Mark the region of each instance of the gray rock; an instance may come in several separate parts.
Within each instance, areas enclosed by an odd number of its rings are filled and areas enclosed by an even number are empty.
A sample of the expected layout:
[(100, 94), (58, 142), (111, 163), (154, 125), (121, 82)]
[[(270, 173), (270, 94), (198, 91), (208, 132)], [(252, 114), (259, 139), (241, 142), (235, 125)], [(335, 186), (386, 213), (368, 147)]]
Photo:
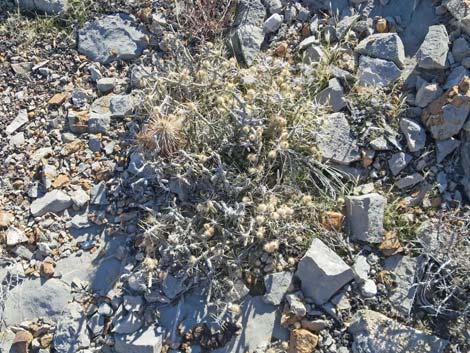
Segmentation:
[(404, 177), (395, 182), (395, 186), (400, 189), (403, 189), (408, 188), (414, 186), (423, 181), (424, 181), (424, 177), (420, 174), (418, 173), (414, 173), (412, 174)]
[(334, 113), (325, 117), (325, 121), (319, 127), (314, 136), (316, 144), (323, 158), (340, 164), (347, 165), (353, 162), (360, 160), (361, 156), (357, 142), (350, 129), (350, 127), (345, 115), (342, 113)]
[(360, 56), (359, 63), (358, 73), (359, 77), (359, 83), (363, 85), (370, 86), (386, 86), (394, 82), (400, 77), (401, 73), (400, 69), (392, 62), (381, 59), (377, 59), (362, 55), (364, 56)]
[(283, 22), (283, 16), (277, 13), (276, 13), (272, 15), (265, 21), (264, 26), (264, 32), (267, 33), (273, 33), (277, 31), (281, 26)]
[(375, 139), (370, 142), (371, 147), (375, 150), (382, 151), (386, 151), (392, 149), (392, 147), (385, 137), (383, 136), (379, 136), (379, 137)]
[(70, 303), (58, 322), (53, 341), (55, 351), (58, 353), (74, 353), (82, 349), (87, 348), (90, 344), (90, 340), (87, 333), (86, 326), (86, 318), (83, 313), (83, 309), (78, 303)]
[(131, 69), (130, 80), (131, 89), (132, 88), (143, 88), (145, 85), (145, 81), (151, 74), (151, 68), (143, 66), (136, 66)]
[(324, 56), (324, 53), (321, 46), (317, 45), (311, 45), (305, 48), (303, 59), (304, 63), (309, 64), (315, 63), (319, 63)]
[(140, 313), (130, 312), (124, 315), (116, 315), (113, 320), (114, 327), (112, 331), (117, 334), (131, 334), (139, 330), (143, 325), (143, 317)]
[(105, 93), (112, 91), (115, 88), (116, 82), (115, 78), (111, 77), (104, 77), (106, 78), (101, 78), (97, 80), (96, 84), (97, 88), (100, 92)]
[(391, 171), (394, 176), (398, 175), (409, 163), (412, 159), (412, 156), (404, 153), (400, 152), (395, 154), (389, 159), (388, 164)]
[(461, 104), (447, 104), (442, 107), (442, 115), (430, 116), (426, 123), (426, 125), (430, 131), (434, 139), (439, 140), (446, 140), (459, 133), (463, 127), (467, 119), (470, 112), (470, 101), (465, 101)]
[(30, 208), (31, 214), (36, 217), (37, 216), (41, 216), (49, 212), (58, 213), (66, 209), (72, 205), (72, 201), (70, 196), (59, 190), (52, 190), (40, 198), (37, 199), (32, 202)]
[(146, 30), (136, 26), (133, 19), (130, 15), (123, 13), (119, 13), (106, 16), (97, 20), (78, 31), (78, 51), (93, 60), (105, 64), (118, 60), (130, 60), (139, 56), (148, 45), (148, 34)]
[(295, 315), (299, 317), (303, 317), (307, 314), (307, 310), (305, 305), (304, 303), (303, 296), (301, 292), (296, 293), (288, 294), (286, 296), (286, 300), (289, 305), (289, 311)]
[(5, 128), (5, 132), (9, 135), (13, 134), (15, 132), (25, 124), (29, 121), (28, 116), (27, 110), (20, 110), (18, 114), (9, 125)]
[(165, 277), (165, 278), (162, 284), (162, 289), (164, 293), (168, 298), (173, 299), (184, 289), (184, 284), (182, 279), (179, 279), (169, 274)]
[(353, 336), (354, 340), (353, 347), (353, 352), (382, 353), (442, 353), (449, 342), (410, 327), (405, 326), (377, 312), (369, 310), (361, 310), (356, 313), (350, 326), (349, 331)]
[(237, 13), (232, 30), (229, 36), (233, 52), (239, 62), (250, 67), (260, 51), (264, 38), (264, 33), (263, 29), (266, 10), (261, 0), (254, 0), (250, 1), (246, 0), (242, 0), (239, 4)]
[(468, 70), (462, 66), (457, 66), (459, 67), (454, 68), (447, 78), (447, 79), (443, 87), (444, 89), (448, 89), (454, 86), (459, 84), (464, 78), (464, 77), (468, 75)]
[(359, 255), (355, 261), (352, 268), (356, 278), (359, 282), (364, 281), (368, 279), (368, 275), (370, 270), (370, 266), (367, 260), (367, 256)]
[(161, 332), (153, 326), (151, 326), (143, 330), (130, 335), (116, 335), (115, 340), (115, 344), (114, 348), (117, 353), (160, 353), (163, 345), (162, 336)]
[(282, 4), (281, 0), (264, 0), (265, 6), (267, 7), (269, 14), (271, 14), (280, 13), (282, 9)]
[(266, 290), (266, 293), (263, 298), (264, 302), (268, 304), (279, 305), (291, 284), (293, 276), (292, 272), (279, 272), (277, 273), (269, 274), (264, 277), (264, 282)]
[(87, 204), (89, 202), (90, 198), (87, 192), (86, 192), (80, 187), (73, 191), (70, 195), (71, 199), (74, 205), (80, 208)]
[(61, 281), (53, 278), (44, 282), (38, 278), (36, 279), (27, 279), (19, 285), (11, 290), (5, 300), (4, 319), (7, 326), (13, 325), (17, 325), (26, 320), (35, 320), (39, 318), (46, 318), (54, 322), (61, 318), (64, 309), (72, 298), (69, 287)]
[(378, 243), (382, 241), (385, 232), (383, 226), (384, 209), (387, 200), (382, 196), (376, 193), (372, 193), (367, 195), (355, 196), (350, 196), (346, 198), (347, 218), (348, 226), (351, 239), (355, 241), (360, 241), (372, 243)]
[(418, 106), (423, 108), (427, 106), (433, 101), (439, 97), (443, 94), (443, 89), (439, 87), (440, 86), (436, 83), (431, 83), (433, 84), (424, 84), (418, 89), (415, 100), (415, 104)]
[(90, 200), (91, 204), (100, 205), (107, 205), (108, 201), (106, 195), (106, 191), (105, 184), (103, 181), (98, 184), (92, 187), (91, 191), (90, 192)]
[(302, 291), (305, 297), (312, 299), (315, 304), (320, 305), (325, 303), (342, 287), (347, 283), (353, 280), (354, 276), (353, 272), (349, 266), (333, 251), (328, 247), (319, 239), (315, 238), (307, 252), (301, 260), (298, 265), (296, 276), (300, 279)]
[(88, 132), (94, 134), (100, 133), (107, 134), (110, 128), (111, 118), (109, 114), (102, 114), (91, 112), (90, 117), (88, 121)]
[[(261, 296), (248, 298), (241, 306), (243, 314), (240, 322), (241, 326), (241, 331), (239, 335), (235, 335), (229, 343), (222, 348), (214, 350), (213, 353), (228, 353), (253, 352), (256, 348), (264, 346), (270, 343), (273, 336), (285, 335), (285, 331), (282, 330), (283, 333), (275, 332), (279, 329), (278, 325), (280, 316), (276, 306), (265, 304)], [(284, 336), (283, 340), (288, 339)]]
[(416, 287), (413, 286), (415, 279), (415, 275), (417, 267), (417, 260), (407, 256), (395, 255), (386, 259), (384, 264), (384, 268), (392, 273), (394, 281), (396, 285), (389, 290), (389, 299), (394, 308), (401, 314), (408, 315), (412, 308), (416, 291)]
[(315, 98), (316, 102), (323, 105), (327, 105), (332, 107), (334, 112), (338, 112), (347, 106), (346, 101), (344, 97), (344, 91), (339, 80), (337, 78), (333, 78), (329, 80), (329, 86), (317, 94)]
[(411, 152), (416, 152), (424, 148), (426, 143), (426, 133), (423, 127), (419, 124), (411, 119), (403, 118), (400, 122), (400, 128), (402, 132), (405, 136), (407, 141), (408, 147)]
[(377, 33), (379, 34), (374, 34), (367, 37), (358, 44), (355, 49), (357, 53), (374, 58), (382, 59), (393, 62), (400, 68), (404, 68), (405, 54), (403, 44), (399, 36), (395, 33)]
[(458, 147), (460, 146), (460, 141), (453, 138), (448, 139), (440, 141), (436, 141), (436, 157), (437, 163), (441, 163), (444, 159)]
[(134, 109), (134, 101), (132, 96), (130, 95), (116, 95), (111, 98), (110, 103), (110, 112), (112, 117), (123, 117), (132, 113)]
[(460, 62), (466, 57), (470, 56), (470, 46), (466, 39), (462, 37), (460, 37), (454, 41), (452, 45), (452, 54), (455, 59), (459, 62)]
[(91, 65), (88, 69), (90, 73), (90, 77), (93, 82), (96, 82), (103, 77), (101, 71), (96, 67), (92, 65)]
[(31, 11), (44, 13), (50, 15), (60, 15), (64, 14), (67, 10), (69, 6), (68, 0), (15, 0), (19, 7), (26, 10)]
[(427, 34), (416, 56), (419, 67), (425, 69), (444, 69), (446, 65), (447, 54), (449, 49), (448, 46), (449, 41), (446, 29), (444, 25), (433, 25), (435, 26), (430, 26)]

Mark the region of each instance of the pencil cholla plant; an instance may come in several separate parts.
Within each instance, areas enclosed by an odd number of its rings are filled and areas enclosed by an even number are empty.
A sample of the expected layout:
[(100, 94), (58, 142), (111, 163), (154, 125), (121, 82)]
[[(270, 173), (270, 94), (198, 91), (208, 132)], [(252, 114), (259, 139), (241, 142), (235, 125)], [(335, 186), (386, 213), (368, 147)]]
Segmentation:
[(142, 115), (148, 118), (137, 141), (159, 178), (158, 191), (168, 196), (168, 202), (145, 222), (146, 234), (144, 245), (148, 257), (159, 260), (153, 277), (154, 291), (160, 286), (155, 279), (171, 276), (181, 284), (181, 292), (204, 280), (208, 280), (210, 299), (227, 310), (244, 292), (241, 288), (246, 286), (255, 291), (263, 275), (271, 272), (293, 269), (312, 238), (318, 234), (320, 204), (316, 202), (319, 195), (331, 199), (342, 193), (344, 186), (341, 173), (320, 159), (313, 142), (317, 116), (324, 113), (315, 105), (307, 87), (305, 73), (312, 74), (283, 60), (267, 58), (250, 68), (240, 68), (234, 59), (227, 58), (222, 48), (208, 43), (194, 59), (182, 46), (175, 42), (173, 46), (175, 59), (166, 61), (163, 70), (150, 79), (143, 93)]

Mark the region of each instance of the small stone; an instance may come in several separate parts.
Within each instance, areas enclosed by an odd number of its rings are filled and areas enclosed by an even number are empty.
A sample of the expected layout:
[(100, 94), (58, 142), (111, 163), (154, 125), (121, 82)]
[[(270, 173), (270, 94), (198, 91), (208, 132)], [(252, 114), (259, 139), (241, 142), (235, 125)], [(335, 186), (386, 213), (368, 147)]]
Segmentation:
[(8, 212), (0, 211), (0, 228), (5, 228), (9, 226), (13, 221), (14, 219), (14, 215), (10, 212)]
[(413, 186), (423, 181), (424, 177), (420, 174), (418, 173), (414, 173), (414, 174), (406, 176), (395, 182), (395, 186), (400, 189), (408, 188)]
[(53, 263), (49, 261), (45, 261), (41, 263), (40, 268), (40, 272), (42, 277), (48, 278), (53, 277), (53, 276), (55, 272), (55, 267)]
[(112, 117), (123, 117), (127, 115), (131, 114), (134, 108), (134, 103), (132, 97), (129, 95), (116, 95), (111, 98), (110, 103), (110, 112)]
[(368, 279), (368, 274), (370, 270), (370, 266), (367, 260), (367, 257), (363, 256), (364, 255), (359, 255), (355, 261), (353, 267), (352, 267), (357, 280), (362, 281), (364, 281)]
[(335, 78), (329, 79), (329, 84), (327, 88), (318, 93), (315, 98), (316, 102), (323, 105), (327, 105), (332, 107), (334, 112), (338, 112), (347, 106), (346, 101), (344, 97), (344, 91), (339, 80)]
[(105, 93), (112, 91), (114, 88), (116, 83), (115, 78), (110, 78), (112, 77), (108, 78), (104, 78), (98, 79), (96, 83), (97, 87), (97, 88), (100, 92)]
[(304, 317), (307, 313), (307, 310), (304, 303), (303, 302), (302, 293), (295, 293), (291, 294), (286, 294), (286, 299), (288, 303), (290, 308), (290, 312), (294, 314), (295, 316), (300, 318)]
[(303, 319), (301, 322), (301, 326), (302, 328), (312, 332), (318, 332), (327, 328), (328, 326), (328, 322), (324, 320), (313, 320)]
[(383, 226), (384, 211), (386, 202), (386, 199), (382, 196), (376, 193), (358, 196), (350, 196), (346, 199), (347, 217), (351, 239), (355, 241), (360, 241), (372, 243), (380, 243), (385, 232)]
[(364, 281), (360, 288), (361, 294), (362, 296), (366, 298), (370, 298), (376, 296), (377, 294), (377, 287), (374, 281), (370, 279), (368, 279)]
[(460, 146), (460, 141), (453, 138), (451, 138), (446, 140), (436, 141), (436, 159), (437, 163), (440, 163), (450, 154), (457, 148)]
[(425, 69), (442, 69), (446, 68), (446, 62), (448, 50), (449, 50), (448, 45), (449, 41), (446, 29), (444, 25), (435, 25), (429, 27), (428, 32), (416, 55), (419, 67)]
[(461, 66), (458, 66), (452, 70), (443, 86), (444, 89), (448, 89), (459, 84), (467, 75), (468, 77), (468, 71), (465, 67)]
[(28, 116), (27, 110), (20, 110), (20, 111), (14, 120), (5, 128), (5, 132), (9, 135), (13, 134), (16, 131), (29, 121)]
[(394, 176), (398, 175), (411, 161), (412, 160), (412, 156), (404, 153), (405, 152), (400, 152), (395, 154), (389, 159), (388, 164), (391, 171)]
[(88, 70), (89, 70), (91, 78), (92, 81), (95, 82), (102, 78), (102, 74), (100, 70), (96, 67), (92, 65), (93, 66), (90, 66)]
[(388, 85), (395, 81), (400, 77), (401, 73), (400, 69), (396, 65), (395, 63), (381, 59), (377, 59), (362, 55), (359, 60), (359, 66), (358, 71), (359, 79), (359, 83), (366, 86), (378, 86), (383, 87)]
[(453, 42), (452, 47), (452, 54), (457, 61), (460, 62), (466, 57), (470, 56), (470, 46), (466, 39), (462, 37), (459, 37)]
[(111, 119), (109, 114), (104, 114), (94, 113), (92, 112), (88, 121), (88, 132), (94, 134), (100, 133), (107, 134), (110, 127)]
[(423, 127), (419, 124), (411, 119), (403, 118), (400, 122), (400, 128), (402, 132), (405, 136), (407, 141), (408, 147), (411, 152), (416, 152), (424, 148), (426, 143), (426, 133)]
[(12, 145), (16, 147), (21, 147), (25, 142), (25, 136), (23, 132), (19, 132), (11, 137), (9, 141), (10, 145)]
[[(320, 305), (325, 303), (342, 287), (355, 277), (351, 269), (336, 253), (329, 248), (319, 239), (315, 238), (306, 254), (299, 263), (297, 268), (296, 277), (300, 279), (302, 291), (304, 296), (312, 299), (314, 303)], [(317, 283), (322, 283), (321, 287)]]
[(87, 204), (89, 202), (90, 198), (90, 197), (87, 192), (86, 192), (80, 187), (77, 188), (77, 189), (70, 194), (71, 199), (74, 205), (80, 208)]
[(264, 302), (275, 305), (279, 305), (288, 289), (291, 284), (293, 275), (291, 272), (279, 272), (277, 273), (269, 274), (264, 277), (264, 281), (266, 290), (266, 293), (263, 298)]
[(32, 215), (36, 217), (41, 216), (49, 212), (58, 213), (66, 209), (72, 205), (72, 201), (70, 197), (62, 191), (58, 190), (52, 190), (44, 195), (43, 197), (37, 199), (31, 204), (30, 208)]
[(50, 99), (48, 102), (49, 105), (54, 105), (59, 106), (63, 104), (67, 98), (68, 95), (65, 93), (57, 93), (51, 98)]
[(372, 58), (376, 58), (394, 62), (399, 68), (404, 68), (405, 53), (403, 44), (399, 36), (395, 33), (380, 33), (378, 34), (374, 34), (367, 37), (356, 46), (355, 51), (361, 55), (365, 55)]
[(385, 18), (381, 18), (377, 20), (376, 25), (376, 31), (379, 33), (383, 33), (387, 31), (387, 20)]
[(264, 26), (264, 32), (267, 33), (273, 33), (277, 31), (279, 29), (283, 22), (283, 16), (277, 13), (276, 13), (272, 15), (265, 21)]
[(282, 9), (282, 4), (281, 0), (265, 0), (264, 2), (267, 8), (268, 8), (268, 12), (271, 14), (280, 13)]
[(44, 13), (50, 15), (64, 15), (69, 7), (69, 0), (43, 0), (39, 1), (29, 0), (17, 0), (16, 3), (22, 8), (34, 12)]
[(105, 183), (104, 182), (100, 182), (100, 183), (92, 187), (91, 191), (90, 192), (90, 198), (91, 204), (98, 205), (107, 205), (108, 201), (106, 195)]
[(430, 104), (433, 101), (439, 97), (443, 94), (443, 91), (436, 82), (432, 84), (425, 84), (421, 86), (416, 95), (415, 104), (420, 107), (424, 108)]
[(16, 73), (15, 74), (21, 75), (25, 75), (31, 72), (31, 71), (33, 64), (29, 62), (24, 62), (20, 63), (12, 63), (11, 66), (12, 70)]
[(321, 46), (314, 45), (310, 45), (305, 49), (304, 56), (304, 62), (307, 64), (317, 63), (321, 61), (321, 60), (324, 56), (324, 53), (321, 47)]
[(309, 331), (304, 329), (296, 329), (291, 332), (289, 343), (288, 353), (313, 353), (318, 343), (318, 337)]
[(16, 228), (9, 228), (6, 234), (6, 240), (7, 246), (15, 246), (19, 244), (28, 242), (29, 239), (26, 236), (23, 232)]

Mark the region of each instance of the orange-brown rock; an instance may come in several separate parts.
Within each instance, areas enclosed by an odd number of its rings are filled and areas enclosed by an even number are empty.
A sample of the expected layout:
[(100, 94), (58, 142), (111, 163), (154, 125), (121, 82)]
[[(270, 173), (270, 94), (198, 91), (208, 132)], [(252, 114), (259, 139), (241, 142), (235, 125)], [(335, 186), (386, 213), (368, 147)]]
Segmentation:
[(318, 336), (305, 329), (296, 329), (291, 332), (289, 344), (288, 353), (313, 353), (318, 343)]

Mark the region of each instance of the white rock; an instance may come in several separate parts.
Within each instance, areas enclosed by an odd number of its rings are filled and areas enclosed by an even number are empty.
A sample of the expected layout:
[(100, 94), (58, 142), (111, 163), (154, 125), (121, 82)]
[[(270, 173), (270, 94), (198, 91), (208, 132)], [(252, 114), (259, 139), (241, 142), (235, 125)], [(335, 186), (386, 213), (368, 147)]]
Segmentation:
[(443, 91), (436, 82), (432, 84), (425, 84), (421, 86), (417, 92), (415, 101), (416, 105), (423, 108), (427, 106), (433, 101), (439, 97), (443, 94)]
[(44, 195), (44, 196), (33, 201), (30, 207), (31, 212), (33, 216), (41, 216), (49, 212), (58, 213), (66, 209), (72, 205), (72, 201), (70, 197), (62, 191), (58, 190), (52, 190)]
[(416, 55), (419, 67), (425, 69), (444, 69), (446, 66), (446, 61), (449, 48), (448, 47), (449, 41), (446, 29), (444, 25), (435, 25), (429, 27), (428, 32)]
[(400, 126), (401, 130), (405, 136), (407, 141), (408, 147), (411, 152), (416, 152), (424, 148), (426, 143), (426, 133), (423, 127), (419, 124), (411, 119), (403, 118), (400, 122)]
[(275, 13), (269, 17), (265, 22), (264, 25), (264, 29), (265, 33), (273, 33), (277, 31), (279, 29), (283, 22), (283, 16), (277, 13)]
[(13, 228), (8, 229), (7, 234), (6, 232), (7, 244), (9, 246), (14, 246), (19, 244), (28, 242), (28, 239), (23, 232), (16, 228), (11, 227)]
[(21, 110), (13, 121), (6, 127), (5, 132), (9, 135), (10, 135), (16, 131), (29, 121), (28, 116), (28, 114), (26, 110)]
[(361, 292), (361, 295), (365, 297), (365, 298), (369, 298), (373, 297), (377, 295), (377, 287), (374, 281), (370, 279), (368, 279), (364, 281), (360, 288)]

